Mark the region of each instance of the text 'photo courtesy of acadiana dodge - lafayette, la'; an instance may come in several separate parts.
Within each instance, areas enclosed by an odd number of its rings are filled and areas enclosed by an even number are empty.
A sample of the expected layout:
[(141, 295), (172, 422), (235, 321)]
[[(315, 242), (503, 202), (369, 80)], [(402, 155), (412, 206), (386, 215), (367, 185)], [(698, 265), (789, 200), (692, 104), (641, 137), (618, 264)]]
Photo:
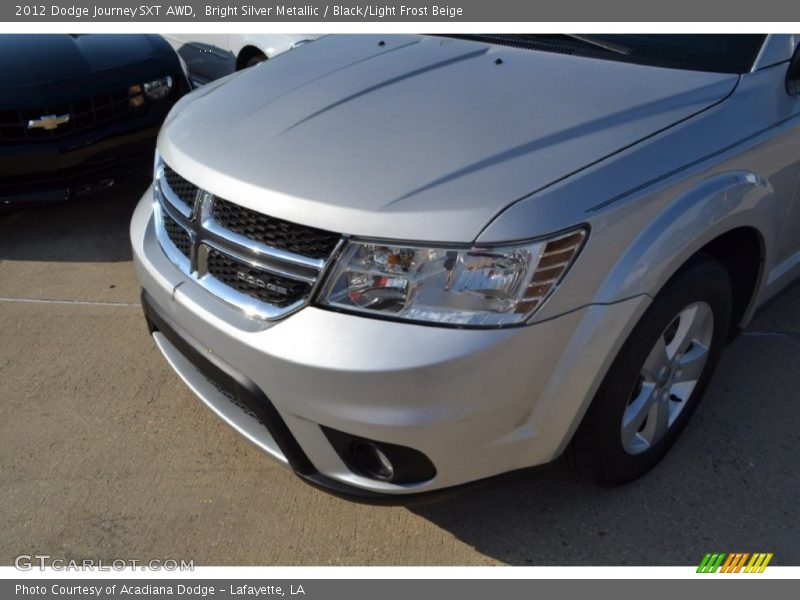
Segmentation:
[(150, 596), (174, 596), (207, 597), (219, 595), (253, 598), (277, 596), (295, 596), (302, 598), (306, 596), (306, 592), (302, 584), (290, 584), (286, 587), (279, 585), (271, 585), (260, 582), (254, 585), (242, 584), (211, 585), (207, 584), (151, 584), (147, 583), (131, 585), (111, 583), (103, 585), (97, 584), (92, 585), (72, 584), (15, 584), (15, 595), (20, 597), (29, 596), (42, 597), (51, 595), (57, 597), (97, 597), (122, 595), (135, 597)]
[(47, 6), (43, 5), (16, 5), (15, 17), (68, 17), (79, 20), (103, 19), (114, 18), (132, 20), (144, 17), (177, 17), (192, 18), (200, 14), (206, 17), (214, 17), (222, 20), (234, 18), (256, 17), (260, 18), (279, 17), (317, 17), (321, 19), (329, 17), (347, 17), (357, 19), (400, 17), (417, 18), (433, 17), (438, 18), (456, 18), (464, 16), (464, 8), (446, 5), (418, 6), (401, 5), (397, 6), (365, 4), (353, 5), (302, 5), (206, 4), (199, 13), (192, 5), (174, 4), (146, 4), (127, 6), (109, 6), (97, 4), (90, 6), (84, 6), (52, 4)]

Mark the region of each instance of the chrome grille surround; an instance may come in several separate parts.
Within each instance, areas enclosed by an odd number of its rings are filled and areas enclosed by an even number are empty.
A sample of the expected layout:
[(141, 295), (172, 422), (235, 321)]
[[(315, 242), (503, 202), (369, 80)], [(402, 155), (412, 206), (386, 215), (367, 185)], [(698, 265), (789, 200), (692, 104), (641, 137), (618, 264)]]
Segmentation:
[[(156, 236), (165, 254), (177, 268), (214, 296), (254, 318), (265, 320), (278, 320), (306, 306), (313, 296), (331, 259), (337, 255), (344, 241), (342, 236), (326, 258), (312, 258), (267, 245), (225, 228), (214, 217), (215, 196), (197, 187), (194, 203), (188, 203), (171, 189), (165, 174), (165, 163), (159, 158), (156, 165), (153, 189), (155, 198), (154, 205)], [(214, 276), (209, 270), (208, 252), (213, 252), (248, 268), (248, 274), (254, 271), (262, 272), (269, 282), (282, 279), (301, 285), (278, 286), (277, 289), (304, 290), (303, 294), (276, 305), (264, 300), (265, 294), (253, 295), (236, 289)], [(190, 239), (188, 257), (176, 243), (183, 239), (183, 231)], [(175, 225), (183, 229), (176, 237)], [(249, 286), (238, 286), (245, 289)]]

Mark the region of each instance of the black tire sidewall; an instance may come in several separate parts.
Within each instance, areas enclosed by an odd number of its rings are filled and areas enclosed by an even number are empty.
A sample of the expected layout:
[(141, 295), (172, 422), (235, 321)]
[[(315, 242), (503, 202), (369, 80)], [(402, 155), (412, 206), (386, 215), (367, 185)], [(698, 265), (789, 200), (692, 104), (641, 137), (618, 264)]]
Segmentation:
[(245, 63), (245, 68), (249, 68), (266, 61), (267, 60), (267, 56), (259, 52), (249, 57)]
[[(707, 387), (717, 363), (728, 332), (731, 310), (731, 284), (726, 270), (717, 260), (704, 255), (699, 255), (680, 270), (663, 288), (632, 331), (606, 375), (573, 440), (574, 464), (580, 474), (602, 484), (611, 485), (628, 482), (641, 476), (658, 463), (678, 438), (696, 409)], [(632, 455), (626, 452), (622, 444), (620, 428), (624, 411), (642, 367), (658, 337), (683, 309), (698, 301), (706, 302), (711, 308), (714, 318), (714, 331), (705, 369), (681, 413), (663, 437), (650, 448), (640, 454)]]

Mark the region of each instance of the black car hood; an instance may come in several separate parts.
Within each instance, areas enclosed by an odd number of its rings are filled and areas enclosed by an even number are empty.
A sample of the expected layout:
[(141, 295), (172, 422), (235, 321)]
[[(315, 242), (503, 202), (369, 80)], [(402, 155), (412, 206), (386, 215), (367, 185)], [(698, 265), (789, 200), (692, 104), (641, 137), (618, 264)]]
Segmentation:
[(156, 51), (151, 39), (144, 35), (3, 35), (0, 38), (0, 86), (27, 86), (71, 79), (116, 68), (149, 59)]
[(183, 86), (184, 78), (177, 54), (161, 36), (148, 34), (132, 35), (0, 35), (0, 111), (35, 110), (54, 112), (62, 110), (64, 104), (119, 90), (164, 76), (170, 75)]

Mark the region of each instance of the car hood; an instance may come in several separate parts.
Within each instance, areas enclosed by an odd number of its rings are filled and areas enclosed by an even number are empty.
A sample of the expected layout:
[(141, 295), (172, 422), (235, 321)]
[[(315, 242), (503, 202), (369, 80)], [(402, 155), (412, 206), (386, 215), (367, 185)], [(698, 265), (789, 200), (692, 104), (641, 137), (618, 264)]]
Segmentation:
[(330, 36), (288, 53), (215, 86), (192, 94), (176, 107), (161, 134), (158, 148), (175, 170), (212, 192), (254, 209), (297, 222), (354, 235), (415, 240), (470, 242), (505, 207), (622, 149), (694, 115), (723, 100), (736, 87), (738, 76), (659, 68), (504, 47), (448, 38), (405, 36)]
[[(156, 34), (140, 35), (92, 35), (80, 36), (56, 35), (0, 35), (0, 112), (24, 110), (40, 114), (48, 114), (67, 110), (66, 104), (95, 96), (125, 89), (131, 85), (170, 75), (183, 86), (183, 75), (178, 57), (166, 41)], [(0, 113), (0, 122), (10, 117)]]
[(27, 86), (71, 79), (141, 61), (151, 57), (156, 51), (150, 39), (143, 35), (3, 35), (0, 38), (0, 86)]

